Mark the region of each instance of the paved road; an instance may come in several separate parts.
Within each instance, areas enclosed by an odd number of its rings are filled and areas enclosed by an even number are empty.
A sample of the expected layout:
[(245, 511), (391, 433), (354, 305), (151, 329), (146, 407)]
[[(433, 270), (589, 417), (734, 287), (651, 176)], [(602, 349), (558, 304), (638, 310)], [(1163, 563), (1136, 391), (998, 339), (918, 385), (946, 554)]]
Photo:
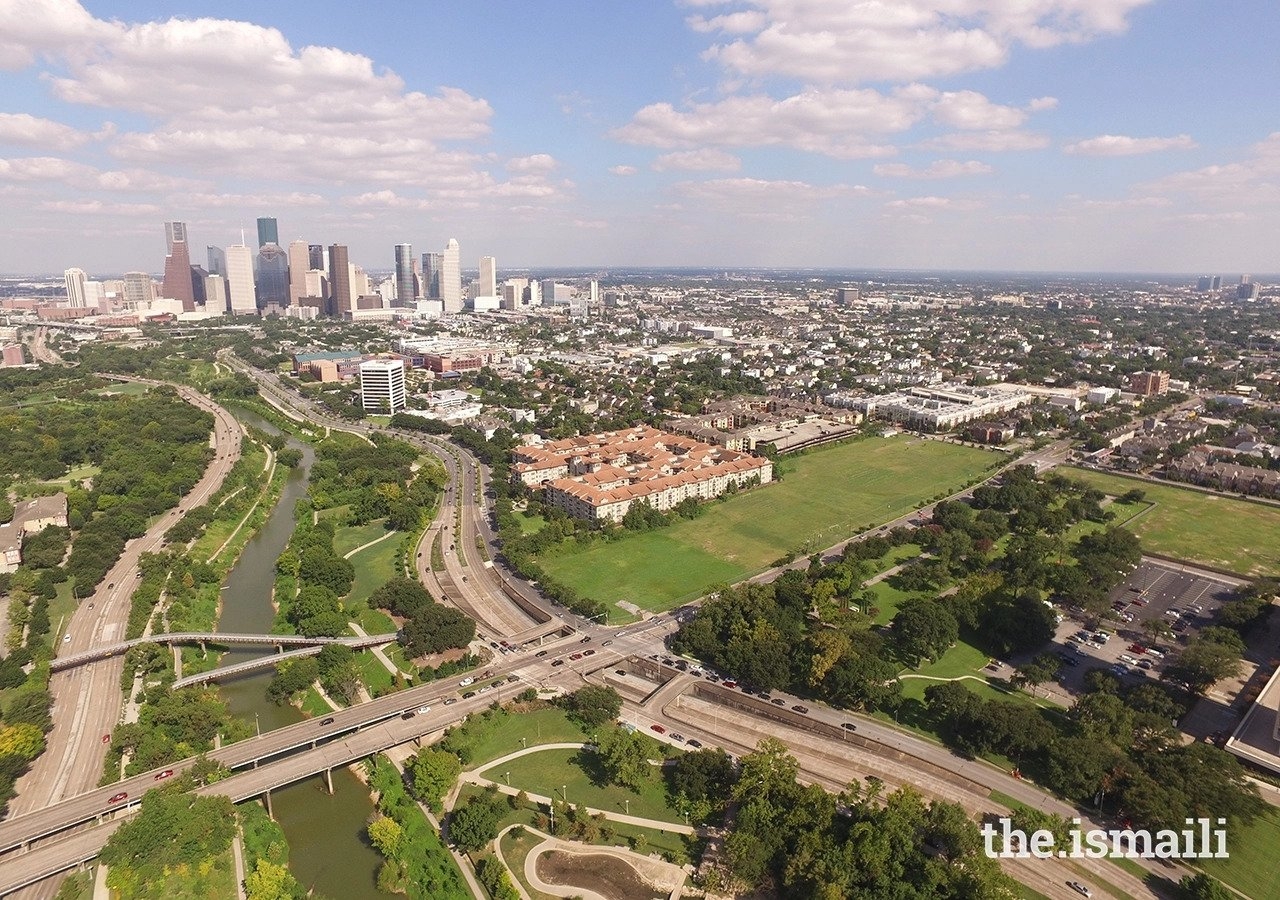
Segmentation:
[[(17, 794), (8, 807), (10, 817), (33, 811), (93, 788), (100, 779), (108, 748), (100, 736), (109, 734), (119, 720), (122, 700), (120, 687), (123, 659), (111, 658), (68, 672), (52, 673), (48, 687), (53, 696), (53, 727), (47, 738), (47, 748), (17, 784)], [(185, 401), (215, 415), (215, 457), (198, 484), (183, 498), (179, 506), (161, 515), (142, 538), (130, 541), (93, 596), (81, 602), (60, 635), (54, 635), (56, 653), (73, 654), (123, 639), (141, 554), (159, 549), (165, 532), (180, 520), (184, 511), (201, 504), (219, 488), (240, 455), (240, 427), (230, 413), (191, 388), (177, 388)], [(51, 883), (24, 893), (23, 898), (49, 897), (57, 890)]]

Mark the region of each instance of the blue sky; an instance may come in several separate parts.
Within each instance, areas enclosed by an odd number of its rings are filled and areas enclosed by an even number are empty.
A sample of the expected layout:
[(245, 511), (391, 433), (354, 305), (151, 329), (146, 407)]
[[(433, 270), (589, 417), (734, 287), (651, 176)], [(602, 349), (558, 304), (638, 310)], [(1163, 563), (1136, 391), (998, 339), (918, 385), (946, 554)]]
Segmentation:
[(421, 253), (458, 238), (466, 267), (495, 254), (501, 267), (667, 265), (876, 267), (1222, 273), (1276, 271), (1280, 210), (1280, 7), (1267, 0), (656, 0), (648, 2), (443, 3), (77, 2), (72, 0), (0, 0), (0, 272), (161, 270), (165, 219), (187, 220), (195, 246), (230, 244), (262, 214), (278, 217), (282, 240), (349, 244), (353, 260), (374, 271), (391, 267), (393, 244), (407, 240)]

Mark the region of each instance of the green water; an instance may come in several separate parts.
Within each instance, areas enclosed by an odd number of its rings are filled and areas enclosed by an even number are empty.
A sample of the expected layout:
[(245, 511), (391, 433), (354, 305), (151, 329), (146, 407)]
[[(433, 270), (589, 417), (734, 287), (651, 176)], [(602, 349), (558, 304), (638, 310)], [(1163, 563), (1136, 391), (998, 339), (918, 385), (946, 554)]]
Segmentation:
[[(290, 846), (290, 868), (301, 883), (318, 896), (339, 900), (384, 900), (388, 895), (376, 890), (376, 873), (383, 860), (365, 839), (364, 828), (374, 809), (367, 787), (345, 768), (333, 772), (334, 795), (330, 796), (321, 775), (271, 793), (273, 815), (284, 830)], [(218, 629), (225, 632), (268, 633), (275, 614), (271, 602), (275, 563), (292, 535), (294, 506), (306, 493), (307, 475), (315, 456), (310, 446), (290, 439), (289, 445), (303, 452), (302, 463), (289, 476), (280, 499), (263, 527), (248, 544), (227, 579)], [(219, 688), (232, 713), (265, 731), (300, 721), (304, 715), (294, 707), (276, 705), (265, 697), (272, 669), (223, 683)], [(227, 664), (262, 656), (262, 649), (227, 653), (222, 660)], [(264, 420), (249, 413), (236, 413), (246, 423), (275, 434), (278, 430)]]

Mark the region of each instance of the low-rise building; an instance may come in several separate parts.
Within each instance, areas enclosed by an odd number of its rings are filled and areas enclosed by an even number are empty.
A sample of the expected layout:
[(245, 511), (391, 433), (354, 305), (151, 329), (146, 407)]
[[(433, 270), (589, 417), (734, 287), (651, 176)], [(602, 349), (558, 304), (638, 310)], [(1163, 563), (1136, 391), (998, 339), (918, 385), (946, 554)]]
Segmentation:
[(1024, 391), (990, 387), (978, 387), (955, 383), (945, 383), (936, 385), (920, 385), (885, 395), (857, 397), (842, 393), (834, 393), (823, 398), (831, 405), (857, 409), (865, 415), (904, 424), (911, 428), (927, 431), (948, 431), (975, 421), (1002, 416), (1030, 402), (1032, 396)]
[(11, 522), (0, 525), (0, 573), (12, 573), (21, 565), (21, 550), (23, 539), (26, 535), (36, 533), (48, 527), (67, 527), (68, 499), (64, 492), (53, 495), (35, 498), (17, 504)]

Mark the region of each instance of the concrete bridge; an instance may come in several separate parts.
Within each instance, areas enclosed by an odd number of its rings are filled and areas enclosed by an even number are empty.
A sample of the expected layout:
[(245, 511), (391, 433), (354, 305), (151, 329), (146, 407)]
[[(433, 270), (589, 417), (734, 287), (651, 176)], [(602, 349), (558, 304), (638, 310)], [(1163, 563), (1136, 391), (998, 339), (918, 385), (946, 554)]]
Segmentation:
[(273, 646), (280, 652), (285, 647), (322, 647), (328, 644), (343, 644), (357, 649), (394, 642), (397, 638), (396, 633), (355, 637), (310, 637), (292, 635), (181, 632), (177, 633), (154, 634), (149, 636), (97, 647), (90, 650), (51, 660), (50, 672), (57, 672), (125, 653), (131, 648), (146, 644), (199, 644), (203, 650), (209, 644), (232, 646)]
[(177, 679), (171, 686), (175, 690), (191, 685), (220, 680), (260, 669), (274, 667), (287, 660), (310, 656), (319, 654), (326, 645), (335, 643), (347, 646), (357, 650), (396, 641), (396, 634), (370, 635), (370, 636), (329, 639), (323, 644), (303, 647), (229, 665), (194, 674)]

